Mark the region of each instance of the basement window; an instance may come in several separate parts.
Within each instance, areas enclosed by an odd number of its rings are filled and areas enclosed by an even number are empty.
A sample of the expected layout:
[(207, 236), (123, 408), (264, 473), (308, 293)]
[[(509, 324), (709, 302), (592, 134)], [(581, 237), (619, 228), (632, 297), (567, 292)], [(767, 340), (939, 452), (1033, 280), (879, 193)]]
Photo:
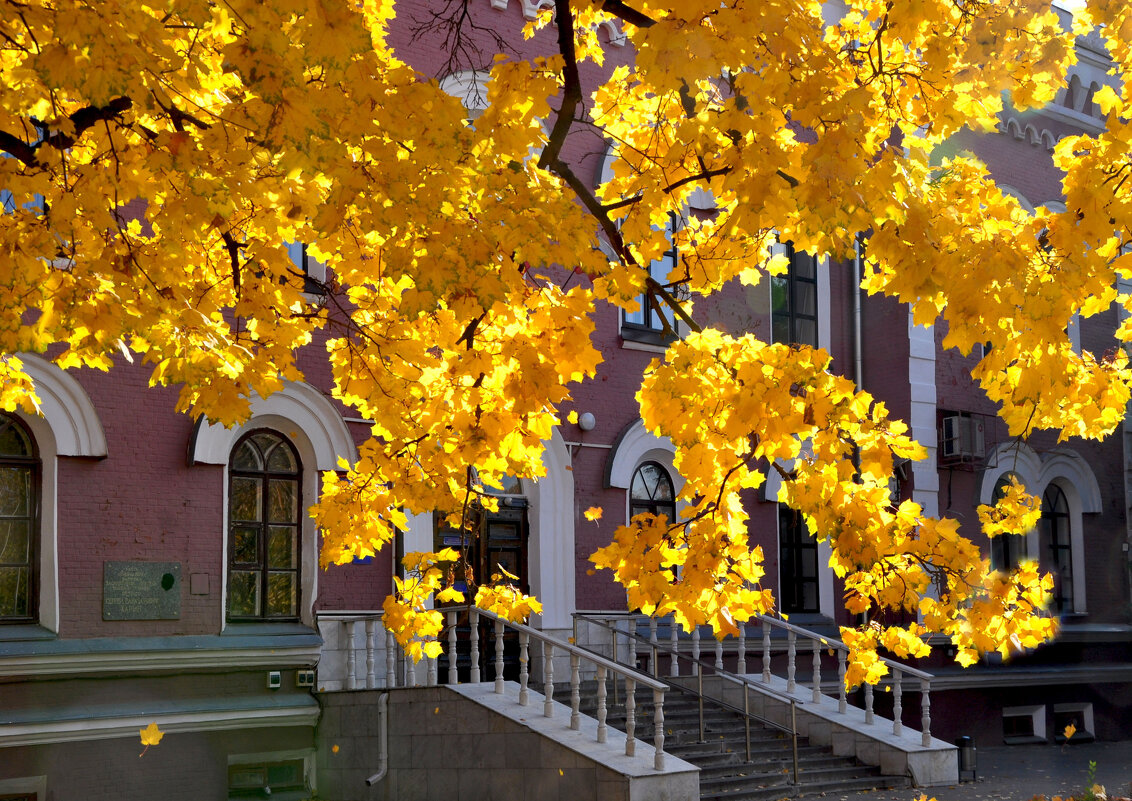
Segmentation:
[(1046, 705), (1036, 705), (1034, 706), (1008, 707), (1003, 709), (1003, 723), (1004, 743), (1009, 744), (1018, 744), (1046, 742)]
[[(1066, 703), (1064, 704), (1055, 704), (1053, 708), (1053, 734), (1056, 742), (1075, 744), (1081, 742), (1092, 742), (1095, 738), (1093, 708), (1092, 703)], [(1071, 737), (1067, 738), (1064, 731), (1071, 725), (1076, 729)]]

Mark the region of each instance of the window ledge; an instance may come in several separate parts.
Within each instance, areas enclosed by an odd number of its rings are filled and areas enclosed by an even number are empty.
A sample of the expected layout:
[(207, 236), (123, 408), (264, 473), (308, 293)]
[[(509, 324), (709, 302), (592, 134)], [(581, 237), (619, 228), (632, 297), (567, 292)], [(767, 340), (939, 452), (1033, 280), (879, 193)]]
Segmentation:
[(0, 641), (42, 641), (59, 639), (57, 634), (37, 624), (30, 623), (26, 624), (17, 624), (0, 626)]
[(639, 341), (622, 337), (622, 349), (639, 351), (659, 354), (663, 354), (667, 352), (667, 345), (655, 344), (643, 341)]
[(301, 635), (313, 635), (318, 636), (318, 632), (305, 624), (295, 621), (228, 621), (220, 637), (261, 636)]

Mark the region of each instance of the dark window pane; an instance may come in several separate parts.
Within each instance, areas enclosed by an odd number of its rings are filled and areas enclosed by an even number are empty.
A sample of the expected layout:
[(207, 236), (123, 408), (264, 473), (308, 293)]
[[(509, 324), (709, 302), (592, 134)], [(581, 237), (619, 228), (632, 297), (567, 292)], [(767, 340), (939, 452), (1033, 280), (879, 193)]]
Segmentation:
[(233, 541), (233, 560), (234, 564), (258, 565), (260, 560), (258, 549), (259, 529), (248, 527), (234, 527), (232, 531)]
[(775, 316), (772, 320), (772, 341), (776, 343), (790, 344), (792, 339), (790, 335), (789, 325), (790, 321), (788, 317), (782, 316)]
[(30, 560), (30, 547), (29, 526), (27, 520), (8, 520), (0, 519), (0, 564), (28, 564)]
[(291, 450), (285, 443), (279, 442), (270, 453), (268, 460), (268, 472), (279, 473), (295, 473), (298, 469), (297, 463)]
[(259, 452), (250, 440), (242, 443), (237, 449), (233, 456), (232, 463), (232, 468), (237, 470), (256, 471), (262, 471), (263, 467), (262, 461)]
[(30, 440), (20, 425), (16, 423), (10, 418), (0, 417), (0, 455), (22, 457), (32, 456), (34, 452)]
[(491, 541), (502, 540), (508, 541), (520, 539), (520, 529), (518, 523), (497, 522), (493, 521), (488, 524), (488, 536)]
[(29, 571), (27, 567), (0, 567), (0, 617), (23, 617), (29, 615)]
[(818, 343), (817, 332), (817, 324), (815, 320), (797, 319), (797, 335), (795, 339), (795, 344), (801, 344), (816, 347)]
[(788, 275), (776, 275), (771, 278), (771, 309), (773, 313), (784, 313), (788, 313), (789, 283)]
[(233, 521), (240, 521), (257, 522), (261, 520), (261, 500), (260, 496), (261, 484), (259, 479), (232, 476), (232, 498), (230, 515)]
[(286, 479), (270, 479), (269, 484), (269, 522), (292, 523), (297, 522), (298, 500), (297, 485), (295, 481)]
[(270, 616), (295, 616), (297, 604), (296, 599), (295, 574), (291, 572), (269, 572), (267, 585), (268, 602), (266, 614)]
[(794, 310), (795, 314), (805, 316), (816, 318), (817, 314), (817, 303), (816, 292), (817, 288), (815, 283), (799, 281), (795, 283)]
[(297, 531), (294, 527), (273, 526), (269, 528), (268, 541), (268, 566), (278, 568), (293, 568), (297, 566)]
[(247, 617), (259, 615), (259, 571), (231, 571), (229, 578), (229, 614), (234, 617)]
[(261, 431), (251, 436), (247, 441), (253, 443), (266, 460), (266, 455), (281, 441), (279, 436), (271, 432)]
[(14, 517), (29, 515), (30, 504), (31, 470), (26, 467), (0, 467), (0, 516)]
[(803, 279), (808, 279), (812, 280), (816, 279), (816, 261), (814, 257), (807, 253), (796, 253), (793, 258), (793, 269), (796, 276)]

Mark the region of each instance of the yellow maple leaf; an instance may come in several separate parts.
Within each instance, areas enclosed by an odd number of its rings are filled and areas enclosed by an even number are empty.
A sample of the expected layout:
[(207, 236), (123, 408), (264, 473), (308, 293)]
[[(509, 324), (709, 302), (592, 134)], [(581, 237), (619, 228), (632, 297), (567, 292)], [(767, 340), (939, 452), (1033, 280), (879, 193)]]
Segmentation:
[(584, 513), (585, 518), (590, 521), (596, 521), (600, 519), (603, 513), (603, 508), (594, 506), (587, 509)]
[(1071, 724), (1066, 725), (1063, 731), (1064, 736), (1067, 740), (1071, 738), (1076, 732), (1076, 727), (1073, 723), (1069, 723)]
[(144, 755), (150, 746), (158, 745), (165, 734), (158, 727), (156, 723), (152, 723), (139, 731), (141, 742), (145, 747), (139, 757)]

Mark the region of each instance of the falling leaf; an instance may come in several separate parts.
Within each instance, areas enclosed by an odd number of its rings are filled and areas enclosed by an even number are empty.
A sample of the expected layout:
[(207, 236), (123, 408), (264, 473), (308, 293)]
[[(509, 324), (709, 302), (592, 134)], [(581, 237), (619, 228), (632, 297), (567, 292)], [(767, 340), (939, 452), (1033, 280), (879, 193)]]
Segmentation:
[(564, 776), (564, 771), (560, 767), (559, 771), (558, 771), (560, 776)]
[(335, 744), (331, 747), (332, 754), (333, 753), (338, 753), (340, 749), (339, 745)]
[(150, 746), (159, 744), (165, 733), (158, 728), (157, 723), (151, 723), (146, 728), (139, 730), (142, 745)]
[(584, 511), (585, 518), (590, 521), (598, 521), (601, 517), (604, 510), (600, 507), (593, 506)]
[(1069, 723), (1071, 724), (1066, 725), (1063, 731), (1064, 736), (1067, 740), (1073, 737), (1076, 732), (1076, 727), (1073, 723)]

